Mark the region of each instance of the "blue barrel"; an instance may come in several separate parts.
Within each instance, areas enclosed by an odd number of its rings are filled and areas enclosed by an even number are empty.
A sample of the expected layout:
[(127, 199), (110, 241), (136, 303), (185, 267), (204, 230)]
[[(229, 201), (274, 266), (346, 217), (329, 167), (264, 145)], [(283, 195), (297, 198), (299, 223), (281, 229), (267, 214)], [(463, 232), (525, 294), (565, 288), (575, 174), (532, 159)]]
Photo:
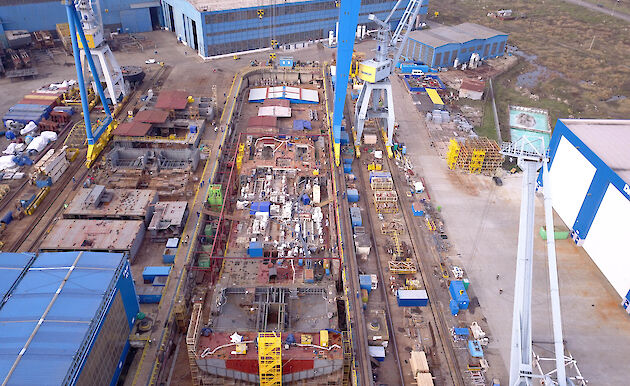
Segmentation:
[(15, 134), (11, 131), (7, 131), (5, 134), (5, 136), (8, 140), (12, 140), (16, 138)]

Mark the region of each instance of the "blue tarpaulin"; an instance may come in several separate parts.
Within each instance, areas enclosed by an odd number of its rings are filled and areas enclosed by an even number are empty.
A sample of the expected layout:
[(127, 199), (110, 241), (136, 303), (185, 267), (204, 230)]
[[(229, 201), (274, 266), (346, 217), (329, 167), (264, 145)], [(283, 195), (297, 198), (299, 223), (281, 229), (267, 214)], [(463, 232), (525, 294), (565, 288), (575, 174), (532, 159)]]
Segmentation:
[(252, 202), (250, 209), (250, 215), (254, 215), (257, 212), (267, 212), (267, 214), (270, 210), (270, 202), (268, 201), (254, 201), (256, 202)]
[(305, 130), (311, 130), (312, 128), (311, 122), (306, 120), (294, 120), (293, 123), (293, 129), (296, 130), (300, 131)]

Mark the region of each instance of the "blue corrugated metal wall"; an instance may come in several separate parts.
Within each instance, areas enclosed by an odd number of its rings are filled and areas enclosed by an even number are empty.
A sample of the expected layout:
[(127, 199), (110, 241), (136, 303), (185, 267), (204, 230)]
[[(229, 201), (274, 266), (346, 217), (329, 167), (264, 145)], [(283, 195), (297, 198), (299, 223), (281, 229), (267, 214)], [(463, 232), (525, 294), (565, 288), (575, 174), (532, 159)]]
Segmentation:
[[(64, 7), (60, 1), (49, 1), (51, 2), (29, 3), (28, 2), (12, 5), (0, 6), (0, 17), (3, 21), (5, 30), (23, 29), (28, 31), (47, 30), (55, 30), (56, 24), (68, 22)], [(121, 12), (132, 10), (132, 4), (140, 4), (144, 2), (140, 1), (118, 0), (102, 0), (101, 5), (103, 24), (106, 26), (121, 24)], [(136, 13), (137, 18), (147, 19), (142, 21), (138, 20), (136, 24), (147, 25), (151, 25), (150, 15), (147, 11), (146, 13)], [(148, 7), (143, 9), (148, 11)]]
[(149, 9), (147, 8), (141, 8), (139, 9), (134, 9), (121, 11), (120, 15), (123, 33), (134, 33), (147, 32), (152, 30), (152, 27)]
[[(203, 57), (269, 47), (272, 39), (277, 40), (279, 45), (326, 38), (330, 30), (335, 30), (340, 10), (330, 0), (315, 0), (275, 5), (275, 9), (269, 6), (245, 8), (213, 12), (200, 12), (185, 0), (164, 0), (163, 5), (163, 14), (166, 27), (175, 32), (178, 39), (185, 42), (191, 47), (194, 43), (192, 21), (196, 23), (198, 50)], [(374, 13), (381, 18), (385, 18), (395, 3), (391, 0), (368, 0), (362, 2), (359, 24), (371, 23), (367, 18), (370, 13)], [(408, 1), (404, 1), (394, 15), (392, 23), (394, 27), (400, 18)], [(305, 7), (299, 12), (289, 12), (293, 9), (300, 6)], [(263, 10), (263, 18), (258, 18), (258, 10)], [(426, 5), (421, 10), (426, 14)]]
[(482, 60), (500, 56), (504, 54), (508, 36), (503, 34), (500, 34), (487, 39), (473, 39), (465, 43), (450, 43), (435, 48), (409, 37), (408, 44), (403, 53), (407, 60), (414, 61), (420, 61), (433, 67), (452, 67), (456, 57), (461, 64), (469, 61), (473, 53), (478, 53)]

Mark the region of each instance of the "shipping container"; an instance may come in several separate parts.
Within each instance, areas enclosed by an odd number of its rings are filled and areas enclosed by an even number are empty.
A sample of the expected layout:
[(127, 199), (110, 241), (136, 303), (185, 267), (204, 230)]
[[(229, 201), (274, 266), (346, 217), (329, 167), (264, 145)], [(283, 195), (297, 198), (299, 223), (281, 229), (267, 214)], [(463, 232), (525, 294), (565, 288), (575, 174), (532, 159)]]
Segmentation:
[(424, 306), (428, 306), (428, 296), (426, 290), (408, 290), (398, 289), (396, 294), (398, 306), (403, 307)]
[(156, 276), (168, 276), (170, 273), (171, 267), (161, 266), (148, 266), (144, 268), (142, 276), (145, 283), (152, 283)]
[(362, 221), (361, 211), (359, 207), (352, 207), (350, 208), (351, 222), (353, 227), (359, 226), (363, 226)]
[(263, 246), (262, 242), (256, 241), (252, 241), (249, 243), (248, 252), (248, 256), (253, 257), (263, 257)]
[(162, 256), (164, 265), (165, 264), (170, 264), (174, 263), (176, 253), (176, 249), (166, 248), (165, 248)]
[(142, 286), (137, 289), (139, 303), (144, 304), (156, 304), (160, 302), (162, 294), (164, 287), (150, 286)]
[(347, 196), (348, 202), (353, 203), (358, 202), (360, 197), (357, 189), (351, 188), (352, 189), (347, 189)]
[(449, 291), (451, 295), (452, 299), (456, 301), (459, 309), (467, 309), (469, 304), (469, 298), (466, 291), (463, 281), (459, 280), (452, 280), (449, 286)]
[(359, 275), (360, 289), (365, 289), (370, 293), (372, 289), (372, 283), (371, 276), (369, 275)]

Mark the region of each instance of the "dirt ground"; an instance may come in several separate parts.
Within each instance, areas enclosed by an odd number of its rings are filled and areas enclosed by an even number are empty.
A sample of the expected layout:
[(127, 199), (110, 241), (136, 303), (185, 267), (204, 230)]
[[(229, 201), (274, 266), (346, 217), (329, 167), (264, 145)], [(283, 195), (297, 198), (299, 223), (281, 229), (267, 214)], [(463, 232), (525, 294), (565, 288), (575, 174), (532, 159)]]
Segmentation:
[[(509, 34), (508, 43), (516, 46), (527, 55), (527, 59), (521, 57), (519, 65), (495, 80), (494, 85), (501, 123), (505, 124), (507, 120), (507, 104), (514, 104), (549, 109), (552, 126), (559, 117), (594, 118), (626, 118), (630, 112), (630, 68), (627, 64), (630, 57), (630, 25), (618, 19), (560, 0), (537, 2), (518, 0), (509, 3), (509, 7), (519, 15), (524, 14), (528, 18), (509, 21), (503, 21), (486, 16), (488, 12), (506, 8), (507, 4), (503, 1), (491, 0), (481, 2), (470, 0), (447, 0), (429, 5), (429, 16), (439, 10), (439, 16), (430, 20), (446, 24), (456, 24), (466, 22), (478, 23)], [(529, 73), (535, 79), (525, 87), (517, 84), (518, 76)]]

